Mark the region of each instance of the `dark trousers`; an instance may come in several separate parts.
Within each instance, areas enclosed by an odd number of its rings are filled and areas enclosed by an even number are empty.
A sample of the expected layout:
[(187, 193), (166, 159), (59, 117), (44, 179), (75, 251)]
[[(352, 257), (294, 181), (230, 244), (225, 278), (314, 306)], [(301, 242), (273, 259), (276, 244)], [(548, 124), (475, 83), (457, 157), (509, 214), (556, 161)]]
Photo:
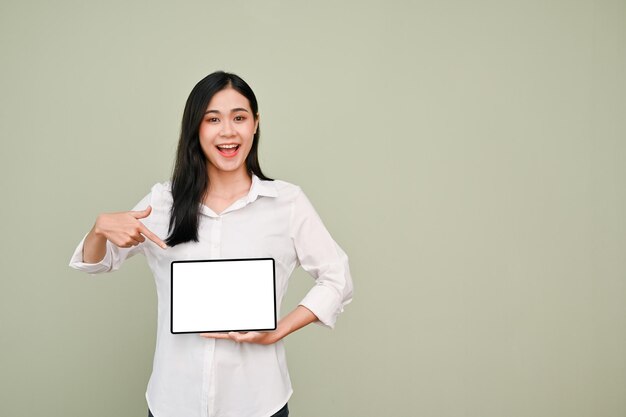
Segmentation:
[[(270, 417), (288, 417), (289, 415), (288, 403), (287, 402), (283, 408), (282, 408), (277, 412)], [(154, 417), (150, 410), (149, 411), (148, 417)]]

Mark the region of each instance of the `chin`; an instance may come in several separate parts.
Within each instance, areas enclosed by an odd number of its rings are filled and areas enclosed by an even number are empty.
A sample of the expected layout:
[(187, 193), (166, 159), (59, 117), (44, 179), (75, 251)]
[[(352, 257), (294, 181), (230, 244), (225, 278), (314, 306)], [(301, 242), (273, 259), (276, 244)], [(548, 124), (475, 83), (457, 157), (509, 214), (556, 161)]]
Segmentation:
[(235, 172), (242, 169), (245, 169), (245, 164), (243, 163), (239, 163), (241, 164), (211, 164), (218, 170), (216, 171), (227, 172)]

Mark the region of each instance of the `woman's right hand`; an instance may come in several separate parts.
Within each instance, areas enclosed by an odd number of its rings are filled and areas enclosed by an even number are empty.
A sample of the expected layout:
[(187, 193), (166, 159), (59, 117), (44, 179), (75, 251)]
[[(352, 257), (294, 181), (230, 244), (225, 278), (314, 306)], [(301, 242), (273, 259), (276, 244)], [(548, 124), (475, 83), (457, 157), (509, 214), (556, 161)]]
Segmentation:
[(139, 211), (132, 211), (109, 213), (103, 213), (99, 215), (94, 226), (94, 234), (104, 237), (118, 247), (127, 248), (138, 245), (147, 238), (154, 242), (164, 249), (168, 247), (162, 240), (147, 228), (139, 219), (145, 218), (150, 215), (152, 209), (149, 205), (145, 210)]

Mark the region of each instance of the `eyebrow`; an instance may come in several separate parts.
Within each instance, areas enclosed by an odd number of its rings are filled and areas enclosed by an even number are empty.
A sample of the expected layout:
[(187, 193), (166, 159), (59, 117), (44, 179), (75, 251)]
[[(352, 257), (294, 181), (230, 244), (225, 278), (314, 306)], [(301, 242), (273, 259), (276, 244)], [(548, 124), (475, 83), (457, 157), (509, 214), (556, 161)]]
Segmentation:
[[(235, 108), (231, 110), (231, 113), (235, 112), (240, 111), (248, 112), (249, 111), (244, 108)], [(204, 113), (206, 114), (210, 113), (214, 113), (221, 114), (218, 110), (208, 110)]]

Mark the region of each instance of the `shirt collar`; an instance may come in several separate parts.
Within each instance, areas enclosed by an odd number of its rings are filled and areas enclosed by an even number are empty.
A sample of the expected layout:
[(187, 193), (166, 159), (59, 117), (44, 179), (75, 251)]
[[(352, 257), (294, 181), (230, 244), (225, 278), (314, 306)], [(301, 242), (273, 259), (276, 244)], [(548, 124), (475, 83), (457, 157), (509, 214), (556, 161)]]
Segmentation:
[(260, 179), (256, 174), (252, 174), (252, 182), (249, 194), (248, 195), (248, 202), (252, 202), (256, 200), (258, 196), (278, 197), (278, 193), (275, 185), (273, 181), (264, 180)]
[(201, 213), (211, 217), (218, 217), (231, 211), (239, 209), (255, 201), (259, 196), (276, 197), (278, 196), (278, 191), (274, 182), (273, 181), (263, 180), (259, 178), (254, 174), (252, 174), (252, 181), (250, 189), (247, 196), (242, 198), (226, 209), (219, 215), (215, 214), (210, 208), (204, 205), (201, 206)]

